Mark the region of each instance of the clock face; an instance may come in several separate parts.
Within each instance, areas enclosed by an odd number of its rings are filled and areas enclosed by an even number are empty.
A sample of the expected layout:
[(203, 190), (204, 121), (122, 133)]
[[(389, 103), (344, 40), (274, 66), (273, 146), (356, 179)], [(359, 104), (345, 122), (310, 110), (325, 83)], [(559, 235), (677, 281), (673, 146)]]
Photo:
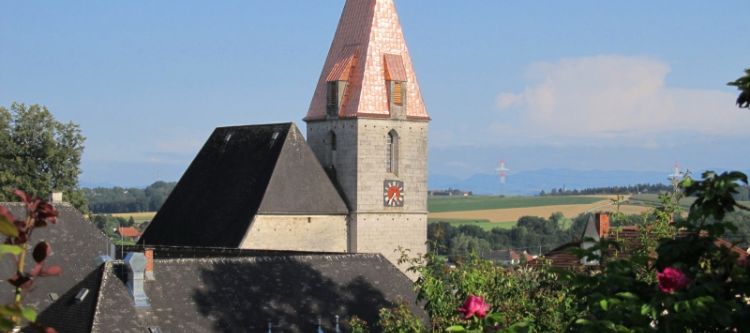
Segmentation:
[(386, 180), (384, 183), (384, 206), (389, 207), (402, 207), (404, 202), (404, 187), (402, 181), (390, 180)]

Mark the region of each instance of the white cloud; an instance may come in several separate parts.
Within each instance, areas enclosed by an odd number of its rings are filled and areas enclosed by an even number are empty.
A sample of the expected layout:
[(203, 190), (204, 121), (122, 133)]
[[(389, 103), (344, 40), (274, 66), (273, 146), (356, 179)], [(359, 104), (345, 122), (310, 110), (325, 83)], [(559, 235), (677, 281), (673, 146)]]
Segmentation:
[(734, 102), (736, 96), (716, 90), (683, 89), (666, 86), (665, 80), (670, 70), (668, 64), (651, 58), (618, 56), (613, 55), (566, 59), (553, 63), (537, 63), (530, 66), (527, 77), (528, 85), (521, 93), (502, 92), (497, 99), (497, 106), (506, 113), (511, 111), (518, 112), (519, 120), (516, 132), (528, 137), (590, 138), (614, 139), (619, 138), (635, 138), (653, 145), (652, 135), (678, 132), (699, 135), (747, 135), (747, 125), (750, 121), (750, 112), (736, 108)]

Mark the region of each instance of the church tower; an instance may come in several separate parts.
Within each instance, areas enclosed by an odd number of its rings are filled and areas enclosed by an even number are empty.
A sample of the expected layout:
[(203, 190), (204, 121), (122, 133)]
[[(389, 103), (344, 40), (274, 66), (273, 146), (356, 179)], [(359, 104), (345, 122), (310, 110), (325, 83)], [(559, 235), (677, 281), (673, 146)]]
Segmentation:
[(352, 252), (381, 253), (395, 264), (399, 257), (398, 248), (410, 249), (412, 256), (426, 253), (427, 213), (427, 141), (429, 120), (399, 21), (393, 0), (347, 0), (306, 117), (308, 143), (341, 192), (349, 208), (348, 225), (348, 250)]

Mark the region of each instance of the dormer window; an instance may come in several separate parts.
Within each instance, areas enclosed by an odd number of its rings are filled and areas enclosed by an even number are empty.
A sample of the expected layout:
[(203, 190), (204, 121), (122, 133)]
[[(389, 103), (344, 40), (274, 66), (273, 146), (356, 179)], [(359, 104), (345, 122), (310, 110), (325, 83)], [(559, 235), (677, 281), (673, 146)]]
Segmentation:
[(326, 114), (328, 118), (334, 118), (338, 116), (346, 101), (347, 90), (349, 78), (357, 59), (358, 51), (357, 47), (345, 47), (342, 51), (341, 55), (326, 78), (327, 85), (326, 90)]
[(384, 56), (386, 85), (388, 94), (389, 106), (391, 116), (395, 118), (402, 118), (405, 116), (406, 100), (407, 93), (406, 89), (407, 85), (407, 77), (401, 55), (385, 54)]

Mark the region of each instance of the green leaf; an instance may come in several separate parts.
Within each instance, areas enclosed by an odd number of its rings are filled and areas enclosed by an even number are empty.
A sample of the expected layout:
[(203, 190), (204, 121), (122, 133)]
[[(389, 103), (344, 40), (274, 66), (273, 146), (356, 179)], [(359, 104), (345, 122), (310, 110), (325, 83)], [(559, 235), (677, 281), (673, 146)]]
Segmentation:
[(493, 324), (495, 323), (499, 323), (504, 321), (504, 317), (502, 314), (498, 313), (491, 313), (487, 315), (485, 320), (486, 320)]
[(0, 216), (0, 233), (9, 237), (17, 237), (18, 235), (18, 230), (12, 222), (7, 220), (4, 216)]
[(14, 255), (18, 255), (23, 252), (23, 248), (19, 246), (14, 245), (0, 244), (0, 254), (10, 253), (10, 254)]
[(9, 331), (10, 331), (15, 327), (15, 323), (8, 318), (2, 317), (0, 317), (0, 331), (4, 332)]
[(37, 317), (37, 314), (34, 308), (27, 307), (22, 309), (22, 317), (29, 321), (30, 322), (35, 322)]
[(463, 326), (459, 325), (453, 325), (455, 326), (451, 326), (446, 329), (447, 332), (465, 332), (466, 330)]
[(638, 300), (638, 296), (637, 296), (631, 292), (620, 292), (615, 295), (617, 296), (624, 299), (629, 300)]
[(648, 315), (653, 312), (653, 308), (648, 304), (643, 304), (641, 307), (641, 312), (640, 310), (641, 315), (647, 316)]
[(591, 324), (591, 321), (587, 319), (581, 318), (575, 321), (576, 324), (586, 326)]
[(600, 307), (605, 311), (609, 310), (608, 309), (608, 303), (606, 299), (601, 299), (599, 303)]
[(506, 331), (506, 332), (511, 333), (528, 333), (532, 331), (532, 329), (530, 325), (527, 321), (522, 321), (512, 324)]

